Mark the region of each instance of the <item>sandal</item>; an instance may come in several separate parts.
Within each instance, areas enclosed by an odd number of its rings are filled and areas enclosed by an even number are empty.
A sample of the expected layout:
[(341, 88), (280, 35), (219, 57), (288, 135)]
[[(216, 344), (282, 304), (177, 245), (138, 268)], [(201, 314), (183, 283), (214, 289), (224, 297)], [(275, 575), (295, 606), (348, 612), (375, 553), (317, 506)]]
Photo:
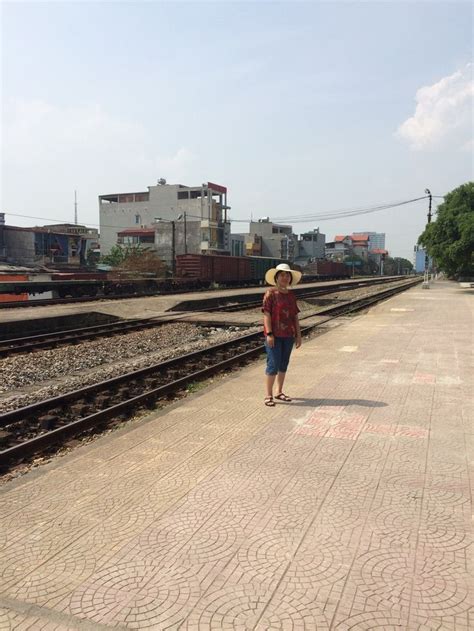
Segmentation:
[(275, 403), (272, 396), (266, 396), (264, 400), (264, 405), (270, 407), (274, 407), (275, 405)]
[(284, 393), (280, 393), (276, 395), (275, 398), (276, 399), (281, 401), (290, 402), (293, 400), (285, 394)]

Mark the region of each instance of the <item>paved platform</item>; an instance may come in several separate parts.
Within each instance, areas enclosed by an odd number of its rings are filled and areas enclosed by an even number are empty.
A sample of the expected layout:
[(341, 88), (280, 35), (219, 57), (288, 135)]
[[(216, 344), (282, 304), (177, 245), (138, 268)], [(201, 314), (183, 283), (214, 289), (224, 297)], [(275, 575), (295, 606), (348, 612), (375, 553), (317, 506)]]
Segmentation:
[(440, 281), (427, 290), (416, 287), (308, 342), (293, 354), (286, 390), (295, 400), (270, 409), (263, 406), (263, 361), (218, 381), (206, 389), (123, 430), (117, 431), (3, 487), (0, 492), (0, 629), (62, 631), (73, 629), (292, 630), (473, 630), (472, 520), (469, 467), (473, 454), (472, 343), (473, 290)]

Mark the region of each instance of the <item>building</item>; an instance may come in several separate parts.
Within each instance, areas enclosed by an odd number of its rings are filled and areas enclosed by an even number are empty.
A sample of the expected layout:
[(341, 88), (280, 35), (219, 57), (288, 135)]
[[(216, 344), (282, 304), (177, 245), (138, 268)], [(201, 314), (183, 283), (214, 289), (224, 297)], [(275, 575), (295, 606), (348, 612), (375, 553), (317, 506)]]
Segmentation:
[(335, 258), (336, 253), (338, 256), (338, 260), (342, 260), (344, 256), (350, 255), (359, 257), (363, 261), (368, 261), (369, 249), (369, 237), (367, 233), (355, 233), (351, 235), (336, 235), (334, 239), (334, 244), (343, 244), (343, 247), (332, 246), (333, 253), (331, 258)]
[(0, 250), (3, 260), (9, 263), (18, 265), (60, 268), (65, 268), (86, 266), (89, 252), (98, 246), (98, 230), (74, 224), (53, 225), (40, 227), (27, 227), (9, 226), (4, 223), (4, 218), (0, 217)]
[(231, 256), (246, 256), (246, 238), (244, 234), (231, 234)]
[(364, 232), (355, 232), (351, 235), (354, 237), (363, 236), (368, 238), (368, 246), (369, 252), (375, 249), (385, 249), (385, 233), (381, 233), (366, 231)]
[(433, 266), (433, 259), (427, 255), (426, 251), (423, 247), (419, 245), (415, 245), (414, 248), (413, 262), (415, 273), (424, 273), (425, 271), (432, 270)]
[(340, 241), (333, 240), (335, 241), (325, 243), (325, 258), (334, 261), (338, 262), (342, 262), (346, 256), (348, 256), (352, 253), (350, 241), (346, 240), (338, 240)]
[(49, 230), (73, 236), (79, 236), (81, 241), (80, 256), (80, 265), (83, 266), (88, 263), (91, 256), (93, 260), (97, 261), (100, 255), (100, 243), (99, 230), (96, 228), (92, 228), (79, 224), (66, 223), (62, 224), (46, 225), (42, 228)]
[(271, 222), (269, 217), (264, 217), (255, 222), (251, 221), (249, 225), (249, 242), (258, 242), (257, 236), (260, 240), (261, 247), (260, 255), (265, 257), (280, 258), (293, 261), (298, 253), (298, 242), (297, 237), (293, 232), (292, 226), (279, 224)]
[[(230, 254), (230, 222), (227, 218), (227, 188), (210, 182), (194, 187), (179, 184), (171, 185), (161, 178), (157, 185), (148, 187), (147, 191), (99, 195), (100, 224), (101, 228), (101, 250), (103, 254), (108, 254), (114, 245), (121, 241), (140, 237), (139, 231), (153, 228), (155, 232), (155, 249), (159, 254), (162, 249), (175, 250), (175, 254), (194, 253)], [(174, 239), (174, 249), (171, 243)]]
[(316, 260), (325, 258), (325, 235), (320, 232), (318, 227), (310, 231), (301, 234), (298, 243), (298, 253), (295, 259), (295, 262), (300, 265), (305, 265)]
[(251, 234), (250, 233), (239, 235), (244, 238), (245, 247), (244, 254), (248, 256), (262, 256), (262, 237), (255, 234)]

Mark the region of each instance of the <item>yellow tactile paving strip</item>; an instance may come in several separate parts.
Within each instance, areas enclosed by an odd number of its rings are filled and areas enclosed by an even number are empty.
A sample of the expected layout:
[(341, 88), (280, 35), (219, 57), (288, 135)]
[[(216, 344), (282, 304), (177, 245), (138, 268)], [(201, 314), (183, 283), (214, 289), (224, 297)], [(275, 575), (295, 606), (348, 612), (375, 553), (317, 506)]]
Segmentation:
[(429, 290), (414, 288), (294, 351), (286, 390), (296, 398), (292, 403), (264, 408), (262, 362), (216, 383), (213, 387), (128, 430), (114, 433), (2, 488), (0, 526), (0, 629), (62, 629), (308, 630), (417, 629), (472, 629), (472, 562), (468, 546), (473, 537), (468, 458), (472, 458), (472, 296), (452, 283), (438, 283)]

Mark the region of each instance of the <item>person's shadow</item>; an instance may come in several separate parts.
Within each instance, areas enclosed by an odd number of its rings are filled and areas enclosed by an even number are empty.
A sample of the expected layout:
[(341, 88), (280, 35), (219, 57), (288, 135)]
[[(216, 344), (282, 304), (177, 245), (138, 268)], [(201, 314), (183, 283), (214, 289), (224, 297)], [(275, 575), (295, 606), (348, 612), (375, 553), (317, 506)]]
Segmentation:
[(289, 405), (294, 406), (312, 407), (343, 406), (348, 406), (355, 405), (363, 407), (385, 407), (389, 405), (385, 402), (361, 399), (309, 399), (294, 397)]

